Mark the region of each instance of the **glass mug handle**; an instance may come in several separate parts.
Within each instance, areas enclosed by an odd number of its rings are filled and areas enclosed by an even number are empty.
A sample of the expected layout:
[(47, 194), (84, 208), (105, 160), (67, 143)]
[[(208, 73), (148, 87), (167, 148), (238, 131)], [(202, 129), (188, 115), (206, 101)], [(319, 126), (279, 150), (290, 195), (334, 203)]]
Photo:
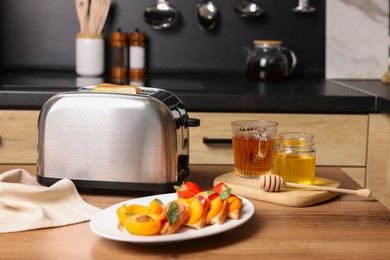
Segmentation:
[(282, 51), (289, 54), (291, 60), (291, 64), (288, 72), (288, 75), (293, 71), (297, 63), (297, 58), (294, 52), (291, 50), (285, 47), (281, 47)]
[(266, 142), (261, 142), (263, 141), (267, 141), (267, 136), (266, 129), (260, 129), (255, 131), (255, 135), (258, 140), (258, 151), (256, 155), (255, 153), (255, 160), (262, 160), (266, 157), (267, 153), (267, 146)]

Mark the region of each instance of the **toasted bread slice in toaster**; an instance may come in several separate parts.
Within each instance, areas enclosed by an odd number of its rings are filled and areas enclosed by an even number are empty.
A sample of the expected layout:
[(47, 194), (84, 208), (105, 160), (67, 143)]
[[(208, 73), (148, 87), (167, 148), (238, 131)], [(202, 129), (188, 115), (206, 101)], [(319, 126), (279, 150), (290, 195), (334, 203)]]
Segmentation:
[(107, 83), (103, 83), (93, 88), (92, 89), (93, 92), (98, 92), (115, 93), (132, 94), (136, 94), (142, 90), (139, 87), (130, 85), (119, 85)]

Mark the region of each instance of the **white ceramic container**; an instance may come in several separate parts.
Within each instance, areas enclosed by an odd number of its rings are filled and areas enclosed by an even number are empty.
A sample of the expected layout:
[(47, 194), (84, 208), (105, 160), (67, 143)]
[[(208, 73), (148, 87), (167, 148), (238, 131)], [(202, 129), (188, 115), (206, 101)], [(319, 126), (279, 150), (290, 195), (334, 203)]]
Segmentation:
[(76, 37), (76, 73), (80, 76), (100, 76), (104, 74), (104, 39), (103, 34), (82, 34), (78, 33)]

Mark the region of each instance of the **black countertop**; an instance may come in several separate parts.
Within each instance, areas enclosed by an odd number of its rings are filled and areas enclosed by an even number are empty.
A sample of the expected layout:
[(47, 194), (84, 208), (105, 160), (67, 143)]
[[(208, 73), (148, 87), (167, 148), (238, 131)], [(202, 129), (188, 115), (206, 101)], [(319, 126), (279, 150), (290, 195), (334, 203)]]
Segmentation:
[[(249, 82), (242, 74), (179, 74), (167, 73), (148, 76), (142, 84), (146, 86), (167, 89), (176, 94), (183, 102), (189, 111), (226, 112), (256, 112), (279, 113), (361, 113), (390, 112), (390, 85), (383, 84), (378, 80), (327, 80), (317, 77), (294, 77), (282, 82)], [(0, 76), (0, 109), (40, 109), (46, 100), (57, 93), (74, 90), (81, 86), (98, 84), (100, 82), (111, 82), (109, 78), (87, 78), (77, 77), (74, 73), (66, 72), (62, 73), (56, 72), (2, 72)]]

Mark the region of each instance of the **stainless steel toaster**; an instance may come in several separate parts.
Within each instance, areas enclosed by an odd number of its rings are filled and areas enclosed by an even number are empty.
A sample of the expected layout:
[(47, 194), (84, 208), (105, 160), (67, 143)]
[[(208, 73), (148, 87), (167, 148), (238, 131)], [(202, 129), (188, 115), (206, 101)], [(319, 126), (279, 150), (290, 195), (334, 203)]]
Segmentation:
[(71, 179), (78, 188), (84, 188), (116, 190), (166, 192), (173, 190), (173, 186), (183, 181), (189, 175), (189, 127), (199, 126), (200, 120), (189, 117), (183, 103), (172, 93), (163, 89), (151, 88), (141, 88), (140, 92), (136, 94), (104, 93), (91, 92), (91, 88), (85, 87), (75, 91), (57, 94), (47, 101), (41, 109), (38, 122), (38, 137), (37, 178), (38, 182), (45, 185), (50, 185), (60, 179), (65, 178)]

